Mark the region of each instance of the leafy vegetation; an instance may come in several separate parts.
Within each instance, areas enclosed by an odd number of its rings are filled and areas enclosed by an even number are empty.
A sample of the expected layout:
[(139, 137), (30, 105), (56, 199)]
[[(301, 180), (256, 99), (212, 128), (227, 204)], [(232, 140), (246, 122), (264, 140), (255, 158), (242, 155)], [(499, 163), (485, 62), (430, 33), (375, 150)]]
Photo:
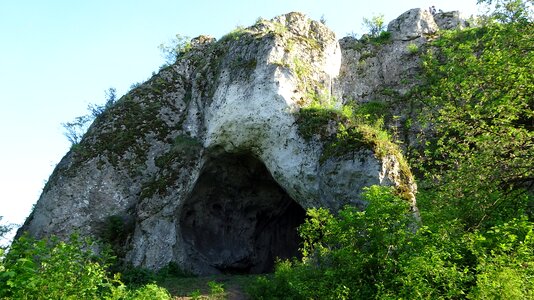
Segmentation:
[(514, 219), (485, 231), (465, 232), (459, 236), (449, 231), (450, 223), (443, 225), (421, 226), (417, 231), (413, 231), (413, 219), (406, 201), (397, 196), (389, 188), (374, 186), (365, 191), (365, 197), (369, 204), (364, 212), (348, 206), (335, 216), (323, 208), (308, 210), (309, 219), (298, 229), (304, 242), (302, 250), (303, 261), (282, 261), (278, 263), (274, 275), (259, 277), (249, 289), (254, 299), (454, 299), (460, 298), (481, 299), (532, 299), (534, 284), (534, 224), (524, 218)]
[(533, 131), (534, 117), (534, 74), (530, 71), (534, 68), (533, 43), (533, 28), (531, 23), (525, 24), (516, 23), (504, 24), (497, 23), (490, 26), (446, 33), (434, 43), (435, 51), (430, 53), (424, 60), (426, 84), (420, 90), (419, 99), (426, 107), (421, 116), (435, 133), (433, 138), (427, 140), (428, 149), (417, 157), (420, 166), (427, 178), (421, 185), (429, 196), (419, 203), (424, 207), (438, 208), (444, 218), (457, 218), (467, 230), (490, 227), (520, 215), (528, 215), (532, 219), (532, 188), (534, 184), (534, 135)]
[(477, 4), (486, 4), (493, 8), (490, 14), (490, 17), (498, 21), (503, 23), (526, 22), (532, 22), (534, 14), (533, 11), (534, 0), (477, 0)]
[(166, 43), (159, 44), (159, 48), (163, 57), (164, 57), (165, 62), (162, 68), (174, 64), (177, 60), (179, 58), (186, 53), (191, 49), (191, 43), (189, 37), (178, 34), (176, 34), (175, 37)]
[(407, 49), (410, 54), (414, 55), (418, 53), (419, 51), (419, 47), (414, 43), (410, 43), (409, 45), (408, 43)]
[(390, 41), (390, 32), (386, 30), (384, 15), (380, 14), (374, 16), (370, 18), (363, 18), (362, 25), (366, 30), (367, 34), (362, 37), (362, 41), (367, 42), (371, 42), (372, 44), (379, 45), (387, 43)]
[[(225, 299), (226, 295), (224, 284), (215, 281), (215, 278), (196, 278), (180, 269), (177, 265), (172, 263), (157, 272), (130, 266), (122, 267), (118, 274), (114, 256), (108, 251), (106, 246), (89, 239), (83, 239), (76, 235), (72, 235), (66, 242), (55, 238), (35, 240), (25, 235), (15, 241), (11, 246), (7, 255), (0, 250), (0, 299), (9, 299), (117, 299), (125, 300), (134, 299), (138, 300), (147, 299), (171, 299), (171, 295), (193, 296), (198, 289), (197, 299)], [(247, 282), (251, 279), (243, 278), (240, 283)]]
[(366, 29), (368, 33), (371, 37), (375, 38), (379, 37), (381, 33), (385, 31), (386, 28), (385, 23), (384, 14), (380, 14), (378, 15), (373, 16), (369, 19), (364, 17), (362, 22), (362, 26)]
[(0, 256), (0, 298), (5, 299), (151, 299), (171, 299), (167, 291), (153, 284), (149, 284), (136, 289), (128, 289), (120, 280), (120, 274), (111, 275), (106, 270), (110, 263), (112, 258), (104, 252), (98, 253), (91, 249), (99, 248), (97, 244), (90, 240), (83, 240), (75, 234), (66, 242), (55, 239), (45, 239), (37, 241), (23, 235), (12, 244), (7, 254)]
[[(5, 237), (6, 239), (6, 235), (13, 229), (13, 224), (1, 224), (3, 223), (2, 221), (3, 217), (1, 215), (0, 218), (0, 242), (2, 242)], [(0, 244), (0, 252), (5, 246), (2, 244)], [(1, 257), (1, 252), (0, 255)]]
[(88, 114), (76, 117), (73, 121), (64, 123), (61, 124), (65, 130), (65, 135), (69, 141), (73, 146), (78, 145), (81, 141), (89, 126), (95, 119), (101, 115), (108, 109), (114, 105), (116, 101), (116, 88), (109, 88), (106, 92), (106, 101), (104, 105), (93, 104), (91, 103), (87, 106)]
[[(399, 163), (401, 176), (405, 179), (411, 178), (411, 171), (398, 145), (393, 142), (393, 138), (384, 128), (383, 120), (385, 116), (384, 104), (380, 102), (371, 102), (354, 107), (346, 104), (339, 109), (334, 108), (332, 104), (334, 101), (315, 96), (314, 100), (311, 105), (300, 109), (297, 114), (297, 124), (301, 135), (308, 140), (315, 138), (321, 140), (324, 146), (321, 158), (322, 162), (331, 157), (342, 157), (365, 149), (372, 150), (376, 157), (381, 158), (392, 155)], [(408, 197), (409, 187), (400, 186), (398, 192)]]

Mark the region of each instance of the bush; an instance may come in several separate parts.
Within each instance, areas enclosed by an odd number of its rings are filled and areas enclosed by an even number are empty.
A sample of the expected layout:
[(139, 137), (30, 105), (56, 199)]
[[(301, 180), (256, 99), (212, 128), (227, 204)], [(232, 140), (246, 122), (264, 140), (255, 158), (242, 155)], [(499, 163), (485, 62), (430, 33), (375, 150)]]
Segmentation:
[(428, 175), (421, 186), (433, 197), (427, 208), (439, 207), (444, 219), (459, 219), (469, 231), (490, 227), (528, 213), (534, 202), (531, 191), (534, 182), (533, 153), (534, 146), (533, 113), (534, 78), (531, 71), (534, 67), (531, 50), (534, 45), (533, 24), (512, 24), (494, 24), (486, 27), (446, 32), (433, 43), (434, 48), (423, 59), (425, 85), (419, 88), (416, 104), (426, 108), (420, 114), (421, 121), (426, 124), (433, 137), (421, 142), (426, 143), (423, 155), (413, 155), (423, 159), (422, 171)]
[(95, 253), (90, 250), (81, 250), (82, 248), (89, 249), (94, 246), (93, 242), (82, 240), (74, 234), (67, 243), (55, 239), (35, 241), (27, 236), (23, 236), (14, 242), (5, 258), (4, 265), (5, 271), (1, 274), (0, 285), (0, 297), (4, 297), (16, 299), (59, 299), (71, 297), (82, 297), (88, 299), (96, 299), (108, 294), (120, 283), (113, 277), (108, 277), (105, 270), (107, 257), (96, 259)]
[(481, 299), (532, 299), (534, 294), (534, 224), (523, 217), (493, 227), (485, 232), (478, 232), (470, 236), (470, 247), (477, 260), (476, 270), (477, 274), (476, 285), (470, 294), (472, 298)]
[(160, 44), (158, 48), (160, 49), (161, 53), (165, 60), (164, 67), (169, 66), (175, 63), (177, 59), (185, 54), (191, 50), (191, 43), (189, 37), (180, 35), (181, 34), (176, 34), (174, 38), (166, 43)]
[(148, 284), (130, 293), (133, 294), (130, 296), (132, 300), (164, 300), (171, 299), (171, 296), (167, 290), (154, 284)]
[(370, 36), (374, 38), (375, 38), (379, 37), (382, 32), (384, 32), (385, 28), (385, 21), (384, 16), (383, 14), (373, 16), (371, 19), (365, 18), (363, 18), (362, 25), (367, 31)]
[(299, 229), (303, 242), (303, 261), (286, 261), (278, 263), (273, 279), (269, 280), (265, 277), (260, 277), (252, 289), (255, 293), (260, 292), (267, 293), (262, 296), (255, 294), (258, 299), (273, 299), (285, 294), (285, 298), (296, 299), (368, 299), (379, 293), (381, 289), (393, 290), (394, 279), (399, 270), (399, 258), (413, 236), (411, 229), (415, 221), (412, 217), (408, 203), (395, 195), (392, 188), (372, 186), (364, 194), (364, 198), (370, 203), (364, 212), (352, 207), (345, 207), (336, 218), (324, 208), (308, 210), (308, 218)]
[(120, 280), (120, 274), (111, 275), (107, 271), (112, 259), (108, 254), (94, 252), (99, 247), (95, 242), (88, 239), (82, 239), (77, 235), (72, 235), (66, 242), (55, 238), (35, 240), (25, 235), (14, 241), (6, 256), (0, 256), (0, 298), (5, 299), (71, 299), (75, 298), (84, 299), (171, 299), (166, 291), (153, 285), (148, 285), (136, 290), (128, 290)]
[(409, 53), (409, 54), (413, 55), (419, 52), (419, 47), (414, 43), (410, 43), (409, 45), (408, 43), (407, 49)]
[(324, 208), (308, 209), (308, 218), (299, 229), (303, 241), (301, 261), (281, 261), (276, 264), (275, 273), (271, 276), (260, 276), (248, 289), (254, 299), (454, 299), (466, 298), (477, 299), (531, 299), (534, 288), (534, 223), (522, 218), (495, 226), (486, 231), (465, 232), (456, 221), (429, 222), (430, 226), (422, 226), (414, 232), (414, 222), (407, 203), (395, 195), (390, 188), (374, 186), (365, 191), (365, 198), (369, 203), (365, 212), (346, 206), (336, 217)]

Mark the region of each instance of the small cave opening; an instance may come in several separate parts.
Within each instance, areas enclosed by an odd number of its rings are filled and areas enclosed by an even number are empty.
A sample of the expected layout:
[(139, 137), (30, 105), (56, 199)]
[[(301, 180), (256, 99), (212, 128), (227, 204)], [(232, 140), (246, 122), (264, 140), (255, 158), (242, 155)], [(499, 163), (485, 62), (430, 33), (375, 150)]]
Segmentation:
[(179, 223), (188, 258), (196, 273), (203, 274), (254, 274), (272, 272), (276, 258), (299, 257), (300, 239), (296, 228), (305, 221), (305, 210), (284, 191), (273, 178), (263, 163), (249, 154), (224, 154), (208, 159), (189, 198), (185, 200), (181, 211)]

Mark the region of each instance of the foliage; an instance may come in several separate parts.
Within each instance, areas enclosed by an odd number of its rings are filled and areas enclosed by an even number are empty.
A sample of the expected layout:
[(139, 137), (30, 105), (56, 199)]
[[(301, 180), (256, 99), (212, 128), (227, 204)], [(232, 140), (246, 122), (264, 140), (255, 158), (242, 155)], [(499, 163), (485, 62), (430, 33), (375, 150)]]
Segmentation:
[(490, 16), (501, 22), (505, 23), (522, 22), (532, 22), (534, 14), (533, 11), (534, 0), (477, 0), (477, 4), (486, 4), (493, 7), (493, 11), (491, 12)]
[[(297, 115), (297, 123), (300, 134), (307, 140), (314, 138), (320, 139), (324, 144), (323, 152), (320, 158), (322, 162), (331, 157), (340, 157), (354, 153), (364, 149), (372, 150), (376, 158), (383, 158), (387, 156), (395, 157), (400, 167), (402, 179), (409, 179), (412, 175), (409, 167), (398, 145), (394, 143), (392, 137), (384, 128), (383, 119), (386, 115), (385, 104), (378, 102), (371, 102), (354, 107), (346, 104), (339, 109), (334, 108), (331, 103), (336, 101), (320, 100), (314, 100), (310, 106), (300, 109)], [(409, 187), (399, 185), (398, 192), (408, 197)]]
[(189, 37), (180, 35), (181, 34), (176, 34), (174, 38), (166, 43), (160, 44), (158, 48), (160, 49), (161, 53), (165, 60), (164, 66), (168, 66), (174, 64), (178, 58), (187, 53), (191, 48), (191, 43)]
[(409, 43), (407, 47), (408, 52), (413, 55), (419, 52), (419, 46), (418, 48), (417, 44), (413, 43)]
[(380, 120), (386, 120), (390, 117), (388, 113), (390, 110), (387, 104), (383, 102), (377, 101), (369, 101), (371, 102), (361, 103), (354, 107), (354, 114), (356, 118), (363, 120), (367, 122), (376, 122)]
[(81, 141), (84, 135), (87, 131), (91, 123), (98, 117), (115, 104), (116, 100), (116, 88), (109, 88), (106, 92), (106, 101), (104, 105), (99, 105), (91, 103), (88, 105), (87, 109), (89, 112), (88, 114), (76, 117), (73, 121), (60, 124), (66, 130), (64, 134), (72, 145), (78, 145)]
[(370, 18), (371, 19), (363, 17), (362, 25), (367, 31), (370, 36), (374, 38), (375, 38), (379, 37), (381, 33), (385, 31), (386, 27), (385, 26), (385, 21), (383, 13), (378, 15), (375, 15)]
[(111, 215), (106, 218), (102, 227), (100, 235), (103, 241), (110, 245), (115, 255), (120, 257), (124, 255), (124, 253), (121, 253), (121, 249), (125, 240), (127, 239), (129, 235), (133, 233), (134, 227), (133, 221), (124, 216), (118, 215)]
[[(0, 223), (0, 240), (1, 242), (12, 229), (13, 231), (13, 225), (11, 224), (4, 224)], [(1, 222), (3, 218), (1, 215), (0, 218), (0, 222)], [(4, 246), (0, 244), (0, 249), (4, 248), (2, 247)], [(1, 257), (1, 253), (0, 255)]]
[(208, 285), (210, 289), (210, 299), (225, 299), (226, 293), (224, 289), (224, 285), (220, 283), (218, 283), (214, 281), (210, 281), (209, 280)]
[(513, 219), (506, 223), (494, 226), (485, 231), (465, 232), (454, 220), (441, 223), (428, 222), (430, 226), (421, 226), (414, 232), (414, 220), (405, 201), (395, 195), (390, 188), (374, 186), (365, 191), (365, 197), (369, 204), (364, 212), (348, 206), (336, 216), (322, 208), (308, 210), (308, 220), (298, 229), (303, 239), (302, 261), (282, 261), (277, 263), (274, 276), (260, 276), (248, 291), (256, 299), (463, 299), (531, 299), (534, 282), (534, 224), (525, 218)]
[(290, 299), (370, 299), (382, 289), (394, 289), (389, 285), (394, 284), (393, 278), (399, 271), (399, 258), (414, 235), (410, 229), (414, 221), (406, 201), (394, 195), (391, 188), (372, 186), (363, 195), (369, 204), (364, 212), (352, 207), (346, 207), (335, 217), (324, 208), (308, 209), (308, 220), (298, 229), (303, 240), (303, 261), (287, 261), (278, 263), (273, 280), (259, 278), (253, 290), (264, 292), (266, 296), (258, 299), (272, 299), (278, 297), (282, 291)]
[(131, 294), (130, 298), (133, 300), (164, 300), (171, 299), (171, 296), (167, 290), (155, 284), (148, 284), (144, 286), (137, 289), (129, 293)]
[(236, 28), (229, 33), (225, 35), (220, 39), (219, 43), (225, 43), (231, 41), (236, 41), (238, 40), (247, 33), (247, 29), (241, 26), (237, 26)]
[(369, 40), (376, 45), (381, 45), (390, 42), (391, 33), (387, 31), (382, 31), (378, 36), (374, 37), (373, 37)]
[(478, 274), (476, 284), (470, 294), (471, 298), (484, 299), (530, 299), (534, 298), (534, 224), (523, 217), (493, 227), (485, 232), (477, 232), (471, 236), (470, 247), (473, 253), (477, 257), (478, 263), (476, 270)]
[(35, 240), (25, 234), (13, 243), (5, 256), (0, 256), (0, 298), (5, 299), (72, 299), (76, 298), (85, 299), (171, 299), (165, 290), (154, 285), (147, 285), (135, 290), (127, 289), (121, 281), (119, 274), (112, 275), (106, 272), (113, 258), (105, 252), (97, 252), (93, 249), (101, 248), (95, 242), (88, 239), (82, 239), (76, 235), (72, 235), (66, 242), (55, 238)]
[(118, 282), (117, 278), (108, 278), (105, 271), (106, 261), (94, 261), (94, 252), (79, 250), (83, 247), (91, 247), (91, 244), (73, 235), (68, 243), (55, 240), (47, 240), (35, 241), (27, 236), (23, 236), (13, 243), (5, 259), (4, 264), (5, 271), (0, 276), (0, 297), (4, 297), (16, 299), (58, 299), (78, 296), (89, 299), (95, 299), (111, 293)]
[(424, 59), (425, 77), (428, 84), (420, 90), (419, 99), (427, 109), (422, 115), (435, 133), (435, 138), (428, 141), (426, 152), (419, 159), (427, 176), (422, 185), (433, 197), (427, 205), (440, 208), (445, 218), (456, 217), (470, 230), (481, 227), (488, 227), (516, 216), (528, 213), (528, 206), (532, 204), (532, 195), (525, 191), (534, 185), (534, 128), (534, 75), (531, 71), (534, 67), (533, 41), (534, 41), (532, 24), (510, 23), (446, 33), (434, 43), (435, 49)]
[(151, 284), (156, 282), (160, 283), (164, 281), (170, 277), (175, 279), (186, 278), (191, 278), (195, 275), (181, 269), (176, 263), (172, 262), (166, 266), (157, 271), (157, 272), (146, 268), (140, 267), (135, 267), (130, 264), (124, 264), (115, 266), (115, 271), (121, 273), (121, 281), (130, 287), (141, 287), (147, 284)]

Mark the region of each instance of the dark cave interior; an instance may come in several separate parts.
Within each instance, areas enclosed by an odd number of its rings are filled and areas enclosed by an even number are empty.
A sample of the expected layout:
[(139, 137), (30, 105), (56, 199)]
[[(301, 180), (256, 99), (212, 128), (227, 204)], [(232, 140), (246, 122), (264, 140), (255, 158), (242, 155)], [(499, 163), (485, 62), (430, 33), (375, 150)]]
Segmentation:
[(253, 274), (269, 272), (273, 270), (275, 258), (299, 257), (300, 240), (296, 228), (305, 221), (305, 210), (298, 204), (278, 185), (262, 162), (248, 154), (223, 154), (212, 158), (207, 161), (189, 198), (185, 200), (180, 219), (180, 228), (189, 259), (200, 273), (207, 274), (225, 273), (232, 274)]

